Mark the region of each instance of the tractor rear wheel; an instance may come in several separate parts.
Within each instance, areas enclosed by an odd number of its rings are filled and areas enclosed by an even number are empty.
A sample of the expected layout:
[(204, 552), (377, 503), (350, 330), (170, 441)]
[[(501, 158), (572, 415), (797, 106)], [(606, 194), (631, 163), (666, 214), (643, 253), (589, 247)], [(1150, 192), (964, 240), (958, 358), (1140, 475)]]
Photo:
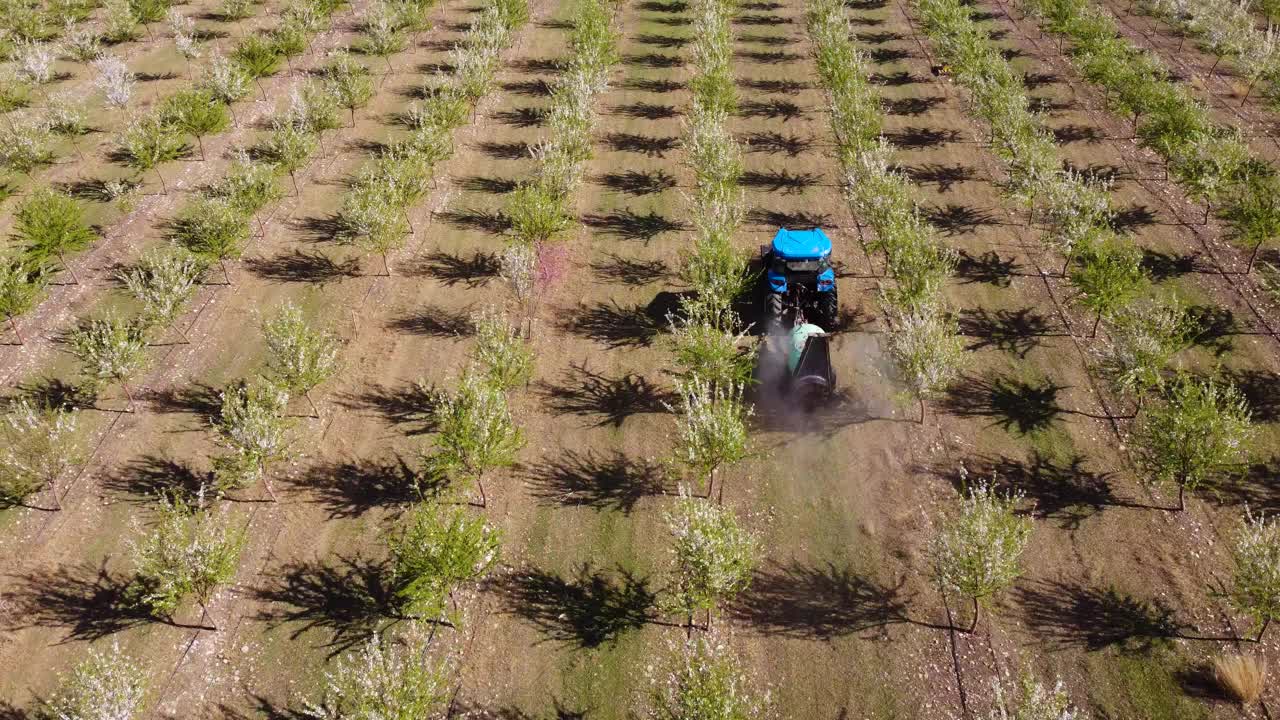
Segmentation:
[(837, 320), (838, 314), (838, 299), (835, 290), (828, 292), (824, 292), (820, 294), (817, 302), (817, 312), (820, 319), (821, 317), (821, 326), (827, 331), (833, 330)]
[(775, 322), (781, 324), (784, 312), (784, 299), (782, 295), (778, 293), (769, 293), (766, 298), (765, 307), (765, 318), (766, 322)]

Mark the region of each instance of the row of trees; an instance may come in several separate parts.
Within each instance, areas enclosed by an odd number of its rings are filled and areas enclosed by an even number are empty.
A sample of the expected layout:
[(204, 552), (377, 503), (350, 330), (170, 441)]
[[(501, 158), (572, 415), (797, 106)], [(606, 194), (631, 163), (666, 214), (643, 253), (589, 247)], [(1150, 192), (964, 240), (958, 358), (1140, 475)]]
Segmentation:
[[(428, 81), (424, 91), (426, 98), (410, 112), (412, 131), (409, 137), (393, 142), (363, 168), (343, 200), (340, 212), (341, 231), (339, 239), (382, 257), (385, 275), (391, 274), (388, 255), (402, 246), (413, 228), (408, 209), (426, 193), (433, 180), (436, 165), (453, 153), (453, 131), (467, 122), (479, 100), (491, 91), (501, 52), (510, 44), (514, 31), (528, 19), (528, 9), (523, 0), (497, 0), (486, 7), (451, 54), (452, 74), (436, 76)], [(372, 94), (371, 81), (361, 74), (360, 94), (365, 102)]]
[(1216, 59), (1209, 72), (1211, 76), (1224, 58), (1250, 83), (1240, 105), (1245, 103), (1258, 83), (1263, 82), (1270, 100), (1280, 100), (1280, 40), (1272, 26), (1264, 30), (1258, 28), (1251, 4), (1221, 0), (1151, 0), (1141, 5), (1184, 33), (1195, 37)]
[(883, 115), (881, 100), (872, 85), (865, 55), (853, 46), (851, 28), (839, 0), (811, 0), (806, 7), (806, 19), (820, 79), (829, 98), (832, 131), (844, 173), (845, 193), (853, 213), (876, 234), (871, 246), (884, 253), (889, 274), (896, 280), (894, 287), (882, 290), (880, 299), (889, 325), (887, 348), (907, 389), (920, 407), (920, 422), (924, 421), (925, 401), (946, 389), (959, 373), (964, 352), (957, 326), (941, 294), (944, 281), (954, 272), (957, 254), (942, 243), (919, 207), (911, 181), (891, 164), (892, 146), (882, 137)]
[(1204, 104), (1195, 100), (1155, 57), (1130, 43), (1118, 32), (1114, 19), (1087, 0), (1025, 0), (1023, 7), (1039, 21), (1044, 31), (1067, 38), (1072, 43), (1070, 58), (1087, 80), (1103, 89), (1113, 110), (1131, 117), (1140, 143), (1163, 158), (1166, 169), (1190, 197), (1206, 204), (1206, 221), (1211, 210), (1225, 221), (1233, 241), (1250, 251), (1246, 272), (1251, 272), (1259, 249), (1280, 235), (1280, 181), (1271, 165), (1250, 153), (1238, 129), (1216, 125)]

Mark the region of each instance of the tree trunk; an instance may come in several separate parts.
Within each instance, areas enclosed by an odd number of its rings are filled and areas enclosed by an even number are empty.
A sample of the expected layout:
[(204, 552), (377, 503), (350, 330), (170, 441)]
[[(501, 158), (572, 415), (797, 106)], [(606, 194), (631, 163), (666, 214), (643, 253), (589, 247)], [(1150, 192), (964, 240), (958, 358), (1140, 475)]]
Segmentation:
[(976, 630), (976, 626), (978, 622), (979, 612), (979, 605), (977, 597), (972, 597), (972, 615), (970, 627), (965, 632), (967, 634), (971, 634)]
[(57, 484), (57, 479), (55, 478), (50, 481), (50, 489), (53, 497), (55, 510), (60, 512), (62, 509), (61, 499)]
[(1070, 252), (1065, 254), (1065, 259), (1061, 274), (1062, 278), (1066, 278), (1072, 260), (1072, 256)]
[(265, 93), (265, 89), (261, 82), (261, 77), (254, 77), (255, 82), (259, 88), (263, 100), (267, 100), (267, 94)]
[(925, 406), (924, 401), (922, 396), (918, 396), (919, 412), (919, 419), (918, 423), (923, 425), (925, 421)]
[(1098, 311), (1093, 324), (1091, 329), (1090, 338), (1096, 338), (1098, 329), (1102, 315), (1102, 311)]
[(688, 618), (686, 626), (686, 635), (687, 639), (691, 640), (692, 636), (693, 629), (694, 623), (694, 614), (691, 609), (688, 614)]
[(318, 409), (311, 397), (308, 389), (308, 391), (304, 391), (304, 397), (308, 402), (312, 410), (312, 417), (318, 419), (320, 418), (320, 413), (319, 415)]
[(67, 262), (62, 252), (58, 252), (57, 255), (60, 261), (63, 266), (73, 278), (73, 284), (79, 285), (78, 276)]
[(483, 473), (478, 474), (476, 479), (479, 491), (480, 491), (481, 499), (480, 507), (487, 508), (487, 496), (483, 482)]
[(266, 475), (265, 467), (260, 464), (260, 470), (263, 474), (263, 478), (264, 486), (272, 503), (278, 503), (278, 498), (275, 493), (273, 486), (270, 480)]
[(1217, 55), (1214, 63), (1211, 67), (1208, 74), (1211, 79), (1214, 75), (1217, 67), (1221, 61), (1223, 56), (1221, 55)]
[(153, 168), (162, 186), (162, 194), (167, 195), (167, 186), (164, 180), (163, 175), (160, 171), (159, 167), (157, 166)]
[(295, 171), (291, 170), (290, 169), (289, 173), (291, 180), (295, 193), (295, 197), (300, 196), (300, 192), (296, 177)]
[(229, 278), (228, 270), (224, 258), (219, 258), (220, 266), (224, 274), (224, 285), (231, 285)]
[(1264, 619), (1262, 624), (1253, 642), (1260, 643), (1265, 633), (1268, 628), (1270, 621), (1270, 617)]
[(1207, 226), (1212, 209), (1212, 203), (1206, 202), (1204, 213), (1202, 219), (1202, 225)]
[(350, 113), (350, 127), (355, 128), (355, 107), (351, 106), (349, 109)]
[(1185, 511), (1185, 485), (1180, 483), (1179, 486), (1178, 498), (1179, 504), (1178, 511), (1181, 512)]
[(1246, 275), (1251, 274), (1253, 270), (1255, 261), (1262, 243), (1261, 240), (1253, 246), (1249, 259), (1246, 271)]
[(18, 345), (25, 345), (25, 341), (16, 322), (14, 315), (8, 315), (7, 318), (11, 328), (18, 340)]
[(136, 411), (135, 403), (133, 395), (129, 387), (128, 382), (121, 378), (120, 383), (128, 401), (128, 413), (135, 413)]
[(202, 139), (202, 135), (196, 135), (199, 150), (200, 154), (200, 158), (202, 162), (206, 160), (205, 152), (203, 146)]
[(383, 275), (387, 277), (391, 277), (391, 272), (389, 267), (388, 254), (385, 252), (381, 253), (383, 261), (384, 267), (384, 271)]
[(1244, 107), (1252, 92), (1259, 78), (1255, 77), (1253, 81), (1252, 80), (1247, 89), (1246, 94), (1243, 96), (1240, 107)]

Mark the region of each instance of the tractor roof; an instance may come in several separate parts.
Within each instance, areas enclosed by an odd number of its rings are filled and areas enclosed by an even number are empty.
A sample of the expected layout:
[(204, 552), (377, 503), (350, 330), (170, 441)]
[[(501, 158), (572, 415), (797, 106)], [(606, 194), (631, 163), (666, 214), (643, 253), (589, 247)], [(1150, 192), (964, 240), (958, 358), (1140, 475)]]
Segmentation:
[(832, 245), (830, 240), (821, 229), (817, 228), (806, 230), (791, 230), (783, 228), (778, 230), (772, 242), (773, 252), (785, 258), (814, 258), (826, 256), (831, 252)]

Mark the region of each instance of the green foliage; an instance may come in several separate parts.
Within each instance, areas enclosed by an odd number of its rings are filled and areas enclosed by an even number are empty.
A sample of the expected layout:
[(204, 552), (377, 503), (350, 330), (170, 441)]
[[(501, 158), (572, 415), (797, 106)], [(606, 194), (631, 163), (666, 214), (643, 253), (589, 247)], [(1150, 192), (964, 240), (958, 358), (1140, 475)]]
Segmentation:
[(417, 625), (412, 625), (398, 640), (387, 639), (381, 633), (372, 633), (362, 648), (345, 653), (339, 658), (332, 670), (326, 671), (323, 691), (318, 702), (306, 702), (301, 716), (318, 720), (422, 720), (438, 717), (454, 695), (447, 665), (429, 659), (429, 638)]
[(28, 118), (0, 126), (0, 164), (15, 172), (28, 174), (37, 167), (52, 162), (54, 155), (52, 148), (53, 139), (48, 127), (42, 123)]
[(519, 327), (500, 311), (490, 306), (471, 316), (475, 331), (476, 343), (471, 357), (484, 374), (487, 382), (505, 392), (527, 383), (532, 375), (534, 359), (533, 351), (521, 335)]
[(1269, 623), (1280, 618), (1280, 524), (1275, 517), (1268, 518), (1263, 514), (1254, 515), (1247, 510), (1241, 526), (1236, 532), (1231, 550), (1233, 567), (1231, 586), (1225, 596), (1235, 610), (1249, 616), (1259, 627), (1258, 640)]
[(677, 365), (683, 377), (701, 377), (713, 387), (745, 386), (752, 378), (757, 352), (756, 345), (746, 342), (746, 331), (735, 312), (714, 302), (706, 301), (699, 297), (682, 302), (680, 314), (668, 317), (671, 329), (670, 341)]
[(251, 79), (257, 79), (272, 75), (278, 71), (281, 61), (281, 57), (269, 38), (259, 35), (249, 35), (240, 41), (231, 54), (232, 61)]
[(1117, 391), (1130, 396), (1140, 397), (1164, 384), (1166, 371), (1178, 353), (1190, 346), (1200, 331), (1200, 324), (1176, 298), (1163, 301), (1136, 302), (1125, 306), (1110, 318), (1107, 339), (1099, 351), (1101, 371)]
[(244, 97), (249, 93), (251, 79), (238, 63), (228, 59), (215, 51), (206, 67), (198, 87), (207, 91), (222, 103), (228, 105)]
[(303, 318), (301, 309), (286, 301), (273, 316), (263, 322), (262, 328), (268, 355), (267, 361), (270, 374), (279, 386), (293, 393), (305, 394), (331, 377), (337, 368), (339, 340), (328, 331), (318, 331), (309, 326)]
[(761, 720), (774, 716), (767, 694), (756, 691), (741, 662), (722, 639), (701, 637), (690, 640), (665, 666), (650, 672), (651, 695), (646, 715), (650, 720)]
[(140, 35), (139, 26), (139, 19), (135, 13), (131, 0), (104, 0), (105, 26), (103, 37), (111, 43), (120, 43), (135, 39)]
[(455, 589), (464, 584), (477, 582), (485, 577), (498, 560), (501, 542), (499, 533), (481, 518), (472, 516), (463, 508), (427, 502), (418, 504), (411, 512), (404, 528), (386, 539), (391, 558), (390, 584), (398, 611), (410, 617), (458, 624), (457, 614), (449, 612), (449, 604)]
[(44, 267), (26, 258), (0, 256), (0, 314), (9, 320), (13, 320), (31, 310), (39, 299), (48, 282), (48, 274)]
[(81, 362), (83, 371), (94, 385), (108, 380), (126, 383), (141, 367), (145, 359), (146, 337), (146, 323), (141, 320), (124, 320), (115, 315), (109, 315), (102, 319), (90, 320), (71, 332), (68, 338), (69, 349)]
[(214, 458), (215, 479), (220, 490), (237, 487), (246, 487), (262, 479), (269, 494), (275, 499), (274, 491), (267, 476), (270, 466), (287, 458), (290, 450), (289, 431), (292, 423), (283, 415), (289, 399), (288, 393), (273, 383), (259, 379), (250, 382), (241, 382), (228, 387), (221, 395), (221, 412), (214, 421), (218, 444), (229, 452)]
[(129, 0), (130, 7), (133, 15), (139, 23), (148, 24), (159, 22), (164, 19), (165, 14), (168, 9), (169, 5), (166, 0)]
[(717, 473), (720, 469), (744, 460), (750, 455), (751, 445), (747, 422), (755, 411), (743, 398), (743, 386), (735, 384), (713, 386), (704, 378), (692, 376), (678, 382), (679, 406), (668, 408), (679, 414), (678, 433), (674, 441), (672, 463), (693, 474), (697, 481), (707, 483), (707, 496), (711, 494)]
[(147, 529), (139, 528), (140, 536), (130, 542), (136, 575), (130, 590), (133, 601), (160, 616), (170, 617), (187, 598), (193, 598), (203, 609), (219, 587), (233, 581), (246, 540), (245, 530), (232, 528), (230, 518), (224, 514), (219, 515), (204, 507), (202, 489), (194, 504), (180, 497), (161, 497), (159, 503), (157, 521)]
[(46, 187), (38, 190), (29, 196), (17, 210), (13, 238), (23, 244), (26, 256), (38, 263), (53, 257), (63, 258), (66, 254), (86, 249), (97, 237), (85, 220), (80, 204), (65, 193)]
[(1142, 250), (1134, 244), (1112, 237), (1106, 240), (1090, 243), (1079, 252), (1077, 262), (1070, 274), (1070, 279), (1077, 292), (1075, 302), (1094, 313), (1100, 318), (1109, 318), (1133, 301), (1147, 287), (1148, 279), (1142, 265)]
[(88, 658), (76, 665), (69, 677), (61, 678), (59, 688), (50, 702), (41, 711), (40, 718), (47, 720), (139, 720), (143, 717), (144, 699), (146, 688), (146, 673), (138, 663), (120, 650), (118, 642), (113, 640), (109, 653), (90, 648)]
[(161, 113), (151, 113), (142, 116), (129, 123), (120, 138), (119, 145), (125, 156), (127, 164), (141, 171), (151, 170), (161, 164), (179, 158), (187, 147), (178, 128), (169, 123)]
[(373, 96), (374, 89), (369, 70), (345, 52), (338, 53), (325, 69), (324, 74), (325, 87), (341, 107), (347, 108), (351, 113), (353, 127), (355, 110), (366, 105)]
[(277, 123), (260, 148), (262, 156), (281, 172), (292, 175), (304, 167), (319, 144), (315, 135), (289, 123)]
[(273, 169), (270, 165), (253, 161), (247, 155), (241, 154), (233, 163), (227, 173), (212, 189), (211, 196), (225, 200), (234, 210), (246, 216), (252, 215), (283, 195)]
[(24, 398), (13, 404), (0, 421), (0, 437), (4, 441), (0, 451), (0, 503), (17, 504), (46, 487), (50, 489), (59, 508), (57, 482), (72, 469), (83, 464), (85, 459), (83, 443), (76, 433), (77, 416), (75, 412), (63, 407), (39, 406)]
[(221, 8), (219, 14), (224, 21), (233, 21), (245, 19), (252, 15), (252, 10), (253, 0), (221, 0)]
[(1133, 439), (1136, 460), (1149, 481), (1178, 485), (1180, 509), (1185, 508), (1184, 491), (1194, 491), (1222, 471), (1233, 469), (1248, 460), (1250, 442), (1256, 431), (1251, 422), (1251, 414), (1245, 397), (1233, 384), (1208, 378), (1200, 379), (1181, 372), (1167, 387), (1165, 397), (1144, 412), (1136, 424)]
[(567, 207), (565, 198), (543, 184), (536, 182), (524, 181), (511, 193), (506, 212), (512, 231), (519, 240), (528, 244), (536, 244), (544, 242), (565, 231), (572, 225), (572, 218)]
[(1020, 494), (1001, 495), (990, 483), (982, 481), (966, 490), (958, 514), (944, 521), (930, 546), (934, 578), (944, 592), (953, 592), (976, 601), (985, 600), (1011, 585), (1020, 573), (1019, 559), (1029, 539), (1032, 528), (1031, 518), (1017, 516), (1016, 505), (1021, 498)]
[(213, 261), (223, 261), (239, 257), (249, 234), (248, 217), (224, 198), (199, 196), (182, 211), (174, 224), (173, 237), (190, 251)]
[(672, 551), (675, 563), (670, 610), (688, 615), (691, 623), (694, 612), (705, 611), (710, 615), (721, 603), (729, 602), (749, 586), (761, 551), (759, 538), (740, 526), (732, 511), (724, 506), (689, 496), (682, 490), (678, 508), (665, 516), (674, 541)]
[(176, 93), (165, 100), (160, 110), (165, 122), (183, 133), (188, 134), (196, 138), (200, 147), (201, 159), (205, 157), (202, 141), (203, 137), (221, 132), (230, 126), (230, 116), (226, 105), (209, 89), (195, 88)]
[(517, 453), (526, 444), (523, 435), (512, 419), (505, 395), (479, 372), (469, 369), (463, 376), (456, 394), (439, 394), (433, 414), (437, 431), (433, 452), (423, 457), (425, 473), (430, 477), (457, 481), (476, 482), (481, 492), (482, 504), (487, 503), (482, 477), (489, 471), (514, 465)]
[(179, 248), (151, 250), (133, 267), (119, 272), (117, 277), (133, 297), (142, 304), (142, 316), (147, 324), (154, 327), (166, 327), (173, 323), (185, 310), (187, 304), (198, 288), (200, 276), (205, 272), (206, 264), (201, 259)]
[(966, 361), (964, 342), (959, 334), (957, 322), (935, 304), (903, 307), (888, 301), (882, 303), (890, 328), (887, 334), (887, 351), (894, 364), (898, 377), (912, 397), (922, 404), (921, 422), (923, 422), (923, 402), (945, 391), (958, 377)]

